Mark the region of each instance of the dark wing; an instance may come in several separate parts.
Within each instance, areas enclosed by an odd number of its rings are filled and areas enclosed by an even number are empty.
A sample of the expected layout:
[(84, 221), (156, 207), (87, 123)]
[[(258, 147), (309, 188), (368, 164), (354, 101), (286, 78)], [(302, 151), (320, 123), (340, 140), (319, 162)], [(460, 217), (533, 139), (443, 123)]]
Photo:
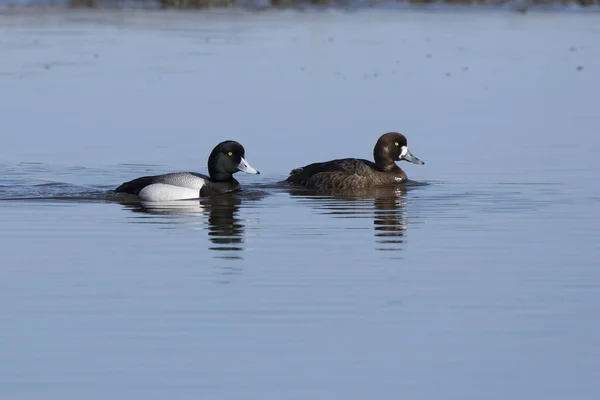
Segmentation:
[(340, 171), (334, 171), (332, 172), (318, 173), (310, 177), (304, 187), (318, 189), (338, 189), (343, 190), (368, 188), (373, 186), (372, 180), (368, 177)]
[(348, 158), (319, 163), (315, 163), (299, 168), (292, 170), (286, 182), (304, 186), (310, 188), (316, 188), (339, 189), (368, 187), (373, 186), (370, 179), (377, 170), (374, 163), (367, 160)]
[(131, 194), (138, 195), (141, 190), (145, 187), (155, 182), (156, 176), (144, 176), (146, 177), (141, 177), (128, 182), (123, 183), (119, 187), (115, 189), (115, 192), (120, 193), (127, 193)]

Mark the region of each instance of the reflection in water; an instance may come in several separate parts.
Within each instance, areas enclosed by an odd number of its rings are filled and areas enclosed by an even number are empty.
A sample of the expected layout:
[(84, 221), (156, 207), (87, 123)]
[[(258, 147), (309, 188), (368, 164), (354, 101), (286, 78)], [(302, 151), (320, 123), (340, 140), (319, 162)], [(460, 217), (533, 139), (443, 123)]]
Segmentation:
[[(228, 195), (226, 196), (218, 196), (205, 202), (209, 204), (208, 209), (208, 234), (213, 246), (209, 247), (210, 250), (221, 251), (240, 251), (244, 250), (244, 246), (245, 227), (242, 219), (238, 217), (241, 201), (239, 198)], [(224, 255), (224, 258), (240, 258), (240, 256), (230, 255), (231, 256)]]
[(403, 249), (407, 232), (407, 220), (405, 207), (406, 201), (406, 193), (410, 186), (402, 186), (367, 189), (339, 192), (320, 192), (312, 190), (300, 189), (290, 189), (290, 195), (311, 199), (316, 209), (326, 210), (325, 214), (332, 215), (337, 218), (372, 218), (374, 223), (374, 234), (377, 244), (376, 250), (387, 251), (399, 251)]
[(171, 229), (178, 225), (195, 226), (199, 225), (207, 229), (210, 242), (208, 249), (219, 253), (215, 258), (232, 259), (241, 259), (240, 252), (244, 250), (245, 238), (245, 228), (244, 221), (239, 215), (240, 208), (243, 200), (256, 200), (262, 198), (264, 194), (255, 192), (242, 197), (238, 194), (228, 194), (207, 198), (188, 200), (182, 200), (158, 203), (120, 200), (121, 204), (135, 213), (151, 214), (168, 217), (161, 219), (153, 218), (151, 223), (160, 224), (165, 224)]
[[(407, 229), (406, 212), (404, 208), (405, 204), (405, 195), (406, 193), (404, 189), (397, 189), (394, 193), (397, 197), (376, 197), (373, 202), (375, 209), (374, 216), (375, 236), (379, 238), (378, 243), (385, 245), (377, 250), (401, 250), (404, 243)], [(391, 245), (388, 247), (384, 246)]]

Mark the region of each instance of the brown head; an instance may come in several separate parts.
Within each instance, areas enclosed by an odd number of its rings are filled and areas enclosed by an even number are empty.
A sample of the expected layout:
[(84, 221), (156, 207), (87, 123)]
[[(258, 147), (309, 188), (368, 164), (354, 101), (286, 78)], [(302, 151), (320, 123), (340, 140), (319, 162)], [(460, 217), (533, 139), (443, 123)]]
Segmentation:
[(406, 137), (398, 132), (390, 132), (382, 135), (378, 140), (374, 148), (374, 159), (377, 166), (380, 170), (385, 171), (389, 170), (395, 167), (395, 162), (403, 160), (416, 164), (423, 165), (425, 163), (410, 153), (408, 149)]

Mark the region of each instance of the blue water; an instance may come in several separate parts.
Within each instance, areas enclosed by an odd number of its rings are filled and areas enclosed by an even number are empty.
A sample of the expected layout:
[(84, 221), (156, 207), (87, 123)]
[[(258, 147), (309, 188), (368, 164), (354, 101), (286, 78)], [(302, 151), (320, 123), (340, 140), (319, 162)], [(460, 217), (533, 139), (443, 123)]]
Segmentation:
[[(0, 16), (0, 322), (0, 399), (210, 398), (485, 399), (596, 399), (600, 394), (600, 231), (600, 141), (596, 99), (600, 83), (600, 26), (595, 15), (535, 15), (396, 12), (213, 12), (205, 13), (29, 11)], [(314, 196), (277, 185), (293, 167), (340, 157), (370, 158), (378, 135), (393, 129), (406, 134), (411, 152), (426, 162), (425, 166), (400, 163), (414, 183), (360, 196)], [(245, 189), (233, 196), (151, 208), (114, 199), (109, 190), (137, 176), (181, 170), (205, 172), (207, 155), (219, 141), (232, 138), (246, 147), (246, 158), (262, 175), (236, 175)]]

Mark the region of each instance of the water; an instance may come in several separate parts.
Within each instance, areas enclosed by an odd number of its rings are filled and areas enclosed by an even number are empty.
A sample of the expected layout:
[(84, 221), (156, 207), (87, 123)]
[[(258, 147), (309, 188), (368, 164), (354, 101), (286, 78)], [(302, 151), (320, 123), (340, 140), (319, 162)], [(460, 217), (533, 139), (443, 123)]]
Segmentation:
[[(334, 12), (64, 12), (8, 11), (0, 17), (0, 108), (2, 112), (0, 175), (0, 394), (3, 399), (209, 398), (500, 399), (512, 398), (595, 399), (600, 395), (600, 280), (599, 261), (600, 173), (597, 96), (600, 85), (600, 25), (596, 14), (583, 14), (386, 11)], [(341, 156), (370, 158), (377, 136), (392, 129), (405, 132), (411, 151), (427, 165), (400, 164), (414, 182), (401, 188), (345, 197), (314, 196), (277, 185), (292, 168)], [(116, 200), (108, 191), (136, 176), (182, 170), (206, 172), (206, 158), (216, 143), (229, 137), (240, 141), (259, 176), (238, 174), (244, 190), (233, 196), (151, 208)]]

